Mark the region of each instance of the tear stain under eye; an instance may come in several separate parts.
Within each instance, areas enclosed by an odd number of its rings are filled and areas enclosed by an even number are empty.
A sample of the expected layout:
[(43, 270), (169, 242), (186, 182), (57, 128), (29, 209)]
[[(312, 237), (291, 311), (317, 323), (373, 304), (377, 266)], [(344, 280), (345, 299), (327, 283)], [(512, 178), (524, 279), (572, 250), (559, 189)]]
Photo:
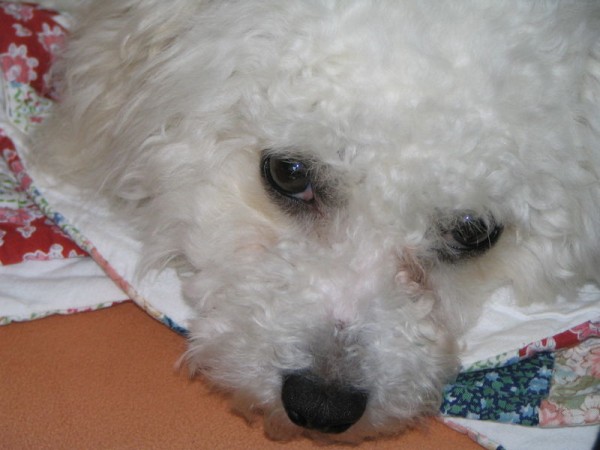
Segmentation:
[(398, 258), (398, 271), (395, 277), (395, 281), (406, 289), (411, 296), (419, 296), (431, 290), (429, 286), (428, 277), (426, 269), (415, 253), (414, 249), (408, 248), (404, 248)]

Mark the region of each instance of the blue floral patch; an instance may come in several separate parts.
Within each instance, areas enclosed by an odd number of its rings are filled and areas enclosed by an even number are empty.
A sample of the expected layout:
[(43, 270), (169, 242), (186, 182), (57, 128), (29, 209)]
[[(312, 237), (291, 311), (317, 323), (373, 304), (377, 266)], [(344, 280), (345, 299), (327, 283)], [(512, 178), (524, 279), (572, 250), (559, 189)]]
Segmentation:
[(471, 419), (486, 420), (532, 426), (538, 425), (539, 419), (538, 415), (540, 402), (548, 396), (554, 361), (554, 354), (549, 352), (541, 352), (529, 358), (509, 365), (459, 374), (455, 383), (444, 387), (444, 398), (441, 408), (442, 415), (462, 417)]

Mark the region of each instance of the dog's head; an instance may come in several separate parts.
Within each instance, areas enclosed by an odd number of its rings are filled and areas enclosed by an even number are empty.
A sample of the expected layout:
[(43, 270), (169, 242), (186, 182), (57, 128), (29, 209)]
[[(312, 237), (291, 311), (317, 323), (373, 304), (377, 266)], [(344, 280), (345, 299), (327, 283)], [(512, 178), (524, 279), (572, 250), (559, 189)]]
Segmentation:
[[(543, 301), (596, 276), (599, 220), (598, 133), (597, 78), (588, 76), (590, 48), (597, 37), (584, 1), (569, 6), (492, 3), (349, 1), (274, 1), (206, 2), (197, 8), (182, 0), (168, 13), (181, 18), (164, 21), (161, 8), (143, 10), (148, 27), (98, 56), (103, 62), (85, 76), (96, 77), (100, 66), (111, 74), (101, 116), (79, 114), (92, 125), (114, 119), (116, 131), (91, 137), (85, 148), (109, 147), (114, 154), (103, 175), (104, 188), (123, 198), (144, 198), (137, 209), (146, 238), (148, 261), (183, 260), (184, 293), (198, 313), (190, 331), (189, 365), (232, 393), (237, 408), (244, 413), (262, 412), (271, 436), (288, 437), (306, 429), (352, 438), (397, 430), (422, 414), (436, 413), (443, 385), (454, 377), (458, 366), (457, 340), (495, 288), (511, 285), (520, 301)], [(110, 15), (110, 21), (130, 20), (114, 30), (124, 29), (138, 9)], [(116, 99), (122, 99), (126, 106), (110, 114)], [(85, 37), (73, 45), (85, 54)], [(89, 37), (93, 47), (103, 33)]]
[(262, 49), (248, 65), (230, 76), (247, 89), (229, 113), (229, 124), (209, 158), (211, 187), (199, 186), (184, 253), (196, 271), (186, 284), (186, 293), (198, 309), (189, 351), (190, 363), (218, 384), (231, 389), (241, 411), (262, 411), (272, 436), (290, 436), (302, 428), (352, 437), (399, 429), (416, 416), (437, 412), (442, 386), (457, 373), (457, 338), (495, 288), (511, 284), (521, 301), (544, 300), (560, 292), (559, 285), (573, 287), (587, 275), (582, 267), (591, 261), (591, 223), (598, 220), (597, 178), (577, 139), (580, 125), (574, 119), (575, 86), (583, 84), (579, 56), (540, 49), (560, 22), (519, 35), (509, 28), (522, 17), (493, 17), (493, 11), (438, 10), (438, 6), (413, 8), (357, 4), (334, 11), (285, 11), (288, 23), (279, 30), (260, 24), (263, 34), (253, 45)]

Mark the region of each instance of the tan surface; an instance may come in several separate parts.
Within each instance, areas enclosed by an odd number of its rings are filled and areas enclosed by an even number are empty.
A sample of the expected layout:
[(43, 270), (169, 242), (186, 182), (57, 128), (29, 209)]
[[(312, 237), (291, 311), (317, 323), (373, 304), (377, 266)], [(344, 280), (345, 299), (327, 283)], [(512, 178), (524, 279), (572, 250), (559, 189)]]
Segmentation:
[[(288, 450), (315, 448), (315, 444), (305, 439), (284, 444), (273, 442), (265, 438), (260, 426), (250, 426), (242, 419), (229, 411), (226, 400), (222, 396), (210, 393), (201, 381), (189, 381), (185, 373), (174, 370), (175, 364), (185, 347), (184, 339), (152, 319), (130, 302), (105, 310), (68, 316), (55, 316), (31, 322), (13, 324), (0, 328), (0, 448), (5, 449), (258, 449), (284, 448)], [(465, 437), (432, 420), (427, 429), (409, 432), (397, 438), (364, 443), (359, 449), (462, 449), (481, 448)]]

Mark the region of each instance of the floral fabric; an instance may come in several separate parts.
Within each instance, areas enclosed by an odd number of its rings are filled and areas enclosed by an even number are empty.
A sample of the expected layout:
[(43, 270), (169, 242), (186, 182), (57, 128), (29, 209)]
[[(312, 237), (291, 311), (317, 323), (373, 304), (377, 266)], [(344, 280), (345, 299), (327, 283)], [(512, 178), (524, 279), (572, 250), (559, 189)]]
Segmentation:
[[(0, 104), (3, 108), (0, 112), (0, 266), (11, 266), (19, 268), (24, 277), (31, 271), (24, 267), (28, 262), (87, 258), (88, 254), (67, 235), (36, 203), (31, 193), (31, 180), (26, 173), (14, 142), (9, 135), (11, 130), (26, 134), (44, 119), (55, 97), (49, 71), (53, 57), (65, 43), (66, 33), (64, 16), (32, 4), (0, 2)], [(122, 302), (122, 300), (98, 301), (90, 305), (66, 309), (56, 306), (45, 311), (28, 313), (29, 321), (55, 313), (67, 314), (104, 308)], [(11, 317), (0, 314), (0, 325), (6, 325), (12, 321)]]
[(539, 407), (543, 399), (547, 397), (550, 387), (554, 358), (553, 353), (539, 353), (523, 361), (516, 361), (503, 367), (484, 370), (461, 373), (453, 384), (445, 387), (444, 394), (444, 399), (441, 409), (442, 414), (472, 419), (487, 420), (533, 426), (539, 424)]
[(585, 341), (589, 338), (594, 337), (600, 337), (600, 314), (598, 320), (590, 321), (581, 324), (577, 326), (555, 335), (530, 344), (519, 350), (519, 357), (523, 358), (534, 354), (541, 351), (554, 351), (567, 348), (578, 344)]
[(548, 427), (600, 424), (600, 319), (579, 325), (556, 335), (528, 345), (510, 354), (478, 363), (475, 367), (461, 372), (453, 384), (446, 386), (440, 412), (447, 417), (462, 417), (471, 419), (488, 420), (522, 425)]
[[(57, 14), (42, 10), (35, 6), (26, 4), (1, 3), (0, 8), (0, 22), (2, 29), (0, 36), (0, 76), (4, 93), (6, 117), (21, 131), (28, 131), (43, 119), (51, 103), (51, 93), (49, 71), (52, 57), (65, 41), (66, 31), (56, 20)], [(58, 259), (87, 255), (39, 209), (23, 189), (15, 175), (21, 172), (21, 164), (13, 143), (0, 128), (0, 183), (0, 265), (18, 264), (24, 261)]]
[(580, 345), (557, 352), (554, 370), (553, 384), (550, 390), (548, 397), (541, 402), (539, 416), (540, 427), (551, 427), (586, 425), (599, 423), (600, 419), (600, 338), (596, 337), (584, 341)]
[(24, 3), (2, 3), (0, 10), (0, 22), (2, 29), (0, 36), (0, 70), (2, 77), (2, 86), (5, 92), (5, 110), (11, 122), (22, 131), (29, 131), (31, 126), (41, 122), (51, 105), (51, 99), (55, 97), (51, 82), (50, 67), (54, 56), (64, 45), (67, 36), (63, 20), (59, 14), (44, 10), (37, 6)]

